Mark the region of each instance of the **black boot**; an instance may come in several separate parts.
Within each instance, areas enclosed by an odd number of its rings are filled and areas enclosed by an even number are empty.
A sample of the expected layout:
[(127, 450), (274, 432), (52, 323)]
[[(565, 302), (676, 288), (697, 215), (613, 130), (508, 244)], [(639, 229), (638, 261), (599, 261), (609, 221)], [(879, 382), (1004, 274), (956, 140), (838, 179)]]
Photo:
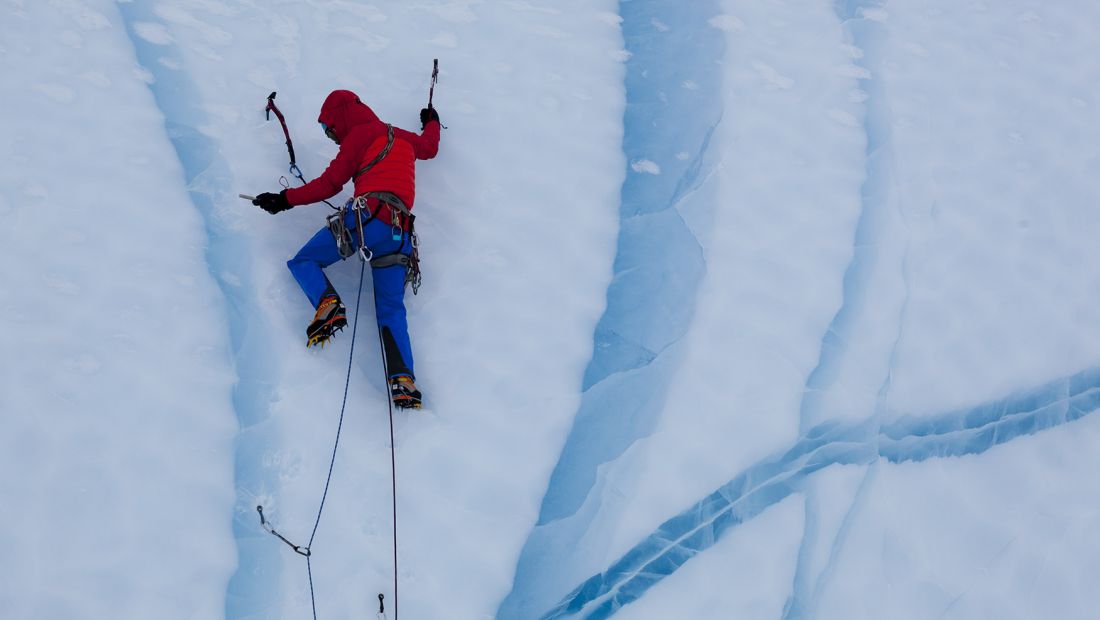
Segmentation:
[(401, 409), (418, 409), (422, 407), (421, 392), (417, 389), (412, 377), (401, 375), (390, 380), (391, 396), (394, 406)]

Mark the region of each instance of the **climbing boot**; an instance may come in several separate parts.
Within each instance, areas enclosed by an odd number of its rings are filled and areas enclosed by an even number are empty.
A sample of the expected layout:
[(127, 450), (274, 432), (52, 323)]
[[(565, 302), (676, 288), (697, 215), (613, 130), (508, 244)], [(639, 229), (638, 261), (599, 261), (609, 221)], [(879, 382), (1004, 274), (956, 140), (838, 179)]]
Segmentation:
[(323, 297), (320, 302), (313, 320), (307, 329), (307, 347), (318, 345), (322, 346), (333, 337), (336, 332), (344, 328), (347, 324), (345, 308), (336, 294), (330, 294)]
[(403, 375), (391, 379), (391, 397), (394, 405), (399, 408), (404, 409), (418, 409), (422, 407), (421, 397), (421, 393), (417, 388), (412, 378), (408, 376)]

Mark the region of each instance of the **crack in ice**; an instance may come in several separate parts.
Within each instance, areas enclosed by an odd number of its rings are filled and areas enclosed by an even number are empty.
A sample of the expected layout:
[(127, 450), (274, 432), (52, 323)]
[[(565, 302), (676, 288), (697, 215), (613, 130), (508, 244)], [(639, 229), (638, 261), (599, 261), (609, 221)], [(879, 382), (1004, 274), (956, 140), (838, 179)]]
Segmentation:
[[(871, 419), (849, 425), (828, 421), (809, 430), (794, 446), (782, 455), (755, 464), (683, 512), (662, 524), (604, 571), (587, 579), (540, 618), (550, 620), (578, 615), (595, 620), (609, 617), (623, 606), (635, 600), (690, 559), (715, 544), (727, 530), (745, 522), (798, 491), (803, 479), (831, 465), (870, 465), (881, 459), (894, 463), (981, 454), (995, 446), (1077, 420), (1100, 409), (1100, 368), (1092, 368), (996, 401), (927, 418), (903, 416), (875, 431), (878, 421)], [(1001, 416), (989, 417), (991, 411), (1001, 411)]]
[[(620, 6), (627, 56), (623, 148), (627, 169), (621, 194), (620, 227), (613, 279), (607, 290), (607, 308), (595, 330), (593, 355), (584, 374), (582, 401), (543, 498), (537, 523), (528, 537), (517, 563), (513, 588), (498, 610), (498, 618), (530, 618), (570, 588), (569, 577), (545, 571), (546, 563), (576, 546), (595, 517), (607, 518), (617, 507), (601, 500), (601, 468), (620, 459), (637, 441), (650, 435), (662, 410), (674, 371), (681, 363), (678, 345), (690, 326), (698, 290), (706, 270), (702, 244), (692, 228), (681, 209), (694, 208), (693, 217), (709, 218), (715, 198), (704, 191), (714, 167), (712, 137), (723, 116), (718, 92), (725, 41), (723, 32), (707, 23), (719, 11), (712, 3), (623, 2)], [(674, 67), (662, 59), (690, 55), (699, 61)], [(631, 170), (632, 162), (653, 162), (640, 171)], [(700, 122), (686, 125), (681, 120), (690, 117)]]
[[(891, 183), (892, 144), (888, 108), (884, 97), (882, 80), (873, 78), (878, 72), (875, 43), (882, 34), (882, 25), (855, 19), (867, 8), (882, 6), (886, 0), (840, 0), (834, 4), (834, 11), (850, 39), (851, 49), (860, 51), (854, 64), (859, 70), (856, 74), (865, 95), (863, 129), (866, 137), (865, 156), (865, 178), (860, 191), (861, 210), (854, 234), (852, 258), (843, 275), (842, 303), (829, 325), (822, 340), (818, 362), (807, 378), (800, 408), (800, 429), (805, 430), (812, 420), (821, 417), (821, 404), (829, 389), (837, 379), (851, 333), (858, 328), (852, 319), (865, 304), (873, 266), (876, 262), (885, 224), (883, 212), (890, 206), (888, 189)], [(812, 587), (809, 564), (812, 550), (819, 541), (821, 516), (816, 510), (816, 489), (806, 489), (805, 524), (796, 563), (791, 594), (784, 607), (783, 620), (800, 619), (815, 602), (843, 542), (840, 529), (835, 535), (829, 554)], [(883, 407), (889, 388), (909, 294), (907, 279), (905, 297), (898, 315), (898, 334), (893, 344), (889, 362), (871, 419), (881, 419)], [(857, 508), (867, 477), (866, 473), (841, 523), (849, 522)], [(902, 258), (902, 277), (906, 279), (905, 264), (909, 256), (907, 249)]]
[(226, 614), (227, 618), (270, 617), (270, 585), (281, 565), (276, 547), (267, 543), (266, 535), (255, 526), (254, 517), (255, 498), (274, 485), (274, 479), (256, 467), (263, 460), (261, 452), (272, 442), (263, 423), (268, 417), (273, 388), (269, 378), (275, 375), (273, 357), (262, 335), (268, 333), (258, 301), (252, 296), (247, 256), (249, 251), (245, 239), (223, 223), (218, 207), (236, 200), (231, 189), (232, 176), (216, 141), (198, 129), (206, 124), (198, 89), (184, 70), (183, 58), (170, 37), (148, 37), (150, 26), (164, 28), (150, 3), (118, 3), (118, 7), (139, 63), (153, 78), (149, 86), (156, 104), (165, 119), (165, 131), (181, 165), (190, 199), (201, 216), (209, 242), (205, 256), (209, 271), (227, 301), (230, 344), (238, 379), (232, 390), (232, 404), (242, 430), (235, 443), (234, 476), (239, 496), (232, 525), (238, 553), (238, 567), (226, 590)]

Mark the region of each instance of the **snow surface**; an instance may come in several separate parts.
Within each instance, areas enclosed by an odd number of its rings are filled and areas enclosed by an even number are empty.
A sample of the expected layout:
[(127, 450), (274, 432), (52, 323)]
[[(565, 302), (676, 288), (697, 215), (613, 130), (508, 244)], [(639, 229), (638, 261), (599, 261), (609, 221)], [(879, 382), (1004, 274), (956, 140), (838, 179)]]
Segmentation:
[[(1100, 415), (1100, 245), (1098, 8), (1089, 2), (676, 0), (325, 2), (4, 0), (0, 5), (0, 146), (0, 319), (0, 413), (0, 614), (5, 618), (311, 618), (310, 577), (320, 618), (371, 618), (382, 592), (394, 617), (389, 424), (367, 279), (353, 356), (350, 330), (320, 352), (304, 349), (303, 328), (313, 313), (284, 264), (323, 222), (324, 204), (269, 216), (236, 196), (275, 190), (287, 164), (281, 129), (262, 115), (267, 94), (277, 90), (306, 177), (318, 174), (336, 150), (314, 124), (320, 103), (332, 88), (354, 89), (387, 121), (415, 130), (433, 57), (441, 60), (435, 99), (445, 125), (439, 157), (418, 165), (418, 222), (426, 270), (420, 295), (406, 297), (425, 411), (395, 416), (399, 608), (408, 618), (1093, 618), (1100, 601)], [(310, 563), (260, 528), (257, 504), (281, 534), (303, 545), (313, 528), (349, 376), (341, 440)], [(360, 265), (350, 260), (328, 270), (347, 302), (356, 298)]]

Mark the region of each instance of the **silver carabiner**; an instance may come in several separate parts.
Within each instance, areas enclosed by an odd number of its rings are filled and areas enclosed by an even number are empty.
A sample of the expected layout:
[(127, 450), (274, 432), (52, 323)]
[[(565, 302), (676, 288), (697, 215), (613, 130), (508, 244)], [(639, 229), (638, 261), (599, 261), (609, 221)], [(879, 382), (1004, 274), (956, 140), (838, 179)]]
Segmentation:
[(367, 207), (367, 201), (362, 195), (355, 198), (353, 207), (356, 216), (357, 226), (357, 230), (359, 234), (359, 243), (358, 254), (361, 260), (365, 263), (369, 263), (373, 256), (373, 252), (365, 245), (365, 237), (363, 227), (363, 212)]

